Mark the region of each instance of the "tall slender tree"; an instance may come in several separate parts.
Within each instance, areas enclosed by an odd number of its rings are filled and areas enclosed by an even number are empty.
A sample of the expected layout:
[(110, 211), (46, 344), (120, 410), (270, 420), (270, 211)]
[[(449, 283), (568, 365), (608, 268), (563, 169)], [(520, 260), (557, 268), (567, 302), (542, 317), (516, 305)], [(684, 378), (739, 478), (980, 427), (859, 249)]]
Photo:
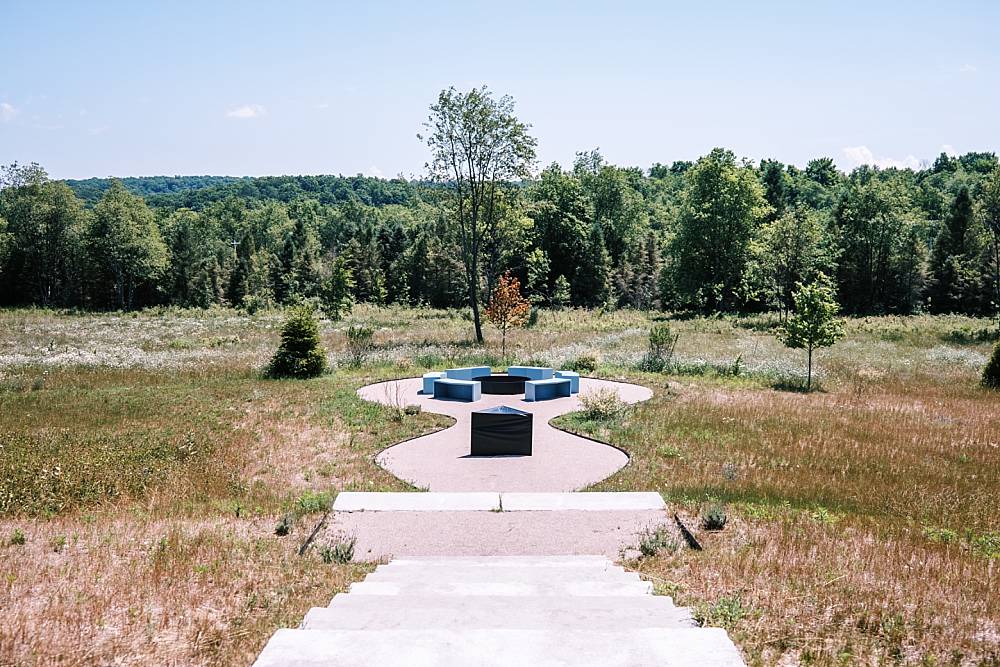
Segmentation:
[(992, 301), (998, 328), (1000, 328), (1000, 167), (996, 167), (989, 176), (983, 188), (982, 215), (983, 223), (989, 233), (991, 240), (991, 254), (993, 293)]
[(476, 341), (483, 342), (480, 308), (480, 256), (485, 233), (498, 222), (498, 204), (501, 190), (510, 182), (527, 178), (534, 163), (536, 141), (529, 133), (529, 126), (519, 121), (514, 113), (514, 100), (508, 96), (497, 98), (484, 86), (464, 93), (451, 88), (442, 91), (430, 110), (425, 141), (433, 154), (427, 168), (431, 179), (448, 185), (452, 193), (451, 208), (458, 227), (469, 305), (472, 310)]

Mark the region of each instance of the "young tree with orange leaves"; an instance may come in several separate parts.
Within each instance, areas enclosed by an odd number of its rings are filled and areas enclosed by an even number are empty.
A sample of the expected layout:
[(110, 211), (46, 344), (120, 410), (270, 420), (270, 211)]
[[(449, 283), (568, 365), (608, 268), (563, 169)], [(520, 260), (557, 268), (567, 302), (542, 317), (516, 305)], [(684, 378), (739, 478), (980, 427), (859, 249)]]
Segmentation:
[(521, 294), (519, 280), (506, 272), (498, 281), (485, 312), (487, 317), (500, 331), (502, 335), (502, 355), (506, 357), (506, 334), (510, 329), (523, 326), (526, 324), (530, 311), (530, 302)]

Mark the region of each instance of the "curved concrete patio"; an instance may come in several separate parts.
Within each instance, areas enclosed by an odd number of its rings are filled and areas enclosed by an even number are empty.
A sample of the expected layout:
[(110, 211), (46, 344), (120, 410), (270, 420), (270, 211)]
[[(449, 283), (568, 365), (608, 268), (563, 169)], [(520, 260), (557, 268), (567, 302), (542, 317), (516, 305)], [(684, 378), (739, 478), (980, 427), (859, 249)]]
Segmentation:
[[(396, 476), (417, 486), (432, 491), (574, 491), (604, 479), (626, 465), (629, 457), (618, 449), (555, 429), (547, 423), (556, 416), (581, 409), (579, 396), (603, 388), (614, 390), (624, 402), (632, 404), (652, 398), (652, 391), (640, 385), (581, 377), (580, 394), (570, 397), (527, 403), (522, 396), (483, 395), (480, 401), (473, 403), (437, 399), (421, 393), (422, 378), (410, 378), (368, 385), (357, 390), (360, 398), (389, 405), (419, 405), (424, 410), (453, 417), (457, 422), (449, 428), (389, 447), (376, 457), (376, 462)], [(533, 456), (470, 457), (471, 412), (499, 405), (505, 405), (533, 413)]]

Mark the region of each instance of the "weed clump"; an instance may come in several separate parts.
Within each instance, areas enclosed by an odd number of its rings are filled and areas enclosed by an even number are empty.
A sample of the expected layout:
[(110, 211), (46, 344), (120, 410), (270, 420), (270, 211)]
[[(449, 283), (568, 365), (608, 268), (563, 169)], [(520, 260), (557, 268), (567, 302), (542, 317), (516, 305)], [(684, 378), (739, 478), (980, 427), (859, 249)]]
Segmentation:
[(669, 369), (672, 365), (674, 353), (679, 336), (674, 334), (669, 324), (658, 324), (651, 328), (648, 335), (649, 345), (649, 350), (640, 363), (639, 368), (644, 371), (651, 372), (661, 372)]
[(342, 537), (331, 545), (325, 546), (320, 549), (320, 554), (324, 563), (331, 564), (347, 564), (353, 559), (356, 542), (356, 537), (352, 536), (348, 537)]
[(591, 374), (596, 370), (598, 362), (594, 355), (586, 354), (588, 355), (582, 355), (570, 361), (562, 366), (567, 370), (574, 371), (583, 375)]
[(984, 368), (981, 383), (983, 387), (996, 390), (1000, 390), (1000, 341), (995, 346), (990, 359)]
[(579, 395), (584, 414), (588, 419), (598, 421), (610, 421), (618, 418), (624, 414), (626, 407), (615, 390), (603, 388)]
[(294, 517), (290, 513), (286, 513), (279, 521), (275, 528), (275, 535), (282, 537), (286, 536), (290, 533), (295, 521)]
[(324, 492), (319, 492), (307, 491), (297, 498), (295, 512), (298, 516), (302, 516), (323, 512), (330, 508), (332, 501), (331, 494)]
[(276, 378), (308, 378), (320, 376), (326, 370), (326, 356), (321, 344), (318, 324), (311, 310), (305, 307), (297, 307), (292, 310), (283, 326), (280, 346), (268, 366), (267, 375)]
[(727, 514), (725, 508), (720, 505), (714, 505), (707, 510), (702, 516), (702, 524), (705, 529), (711, 531), (719, 531), (724, 529), (728, 521)]
[(737, 596), (723, 596), (711, 605), (698, 607), (694, 611), (695, 620), (702, 626), (713, 627), (721, 627), (727, 629), (731, 629), (749, 613), (741, 598)]
[(663, 553), (674, 553), (679, 550), (680, 544), (675, 538), (669, 526), (661, 525), (654, 528), (647, 528), (640, 534), (638, 547), (640, 552), (643, 557), (651, 557)]
[(359, 368), (363, 363), (366, 357), (374, 348), (374, 328), (363, 326), (350, 326), (346, 332), (347, 344), (351, 365)]
[(22, 529), (18, 528), (15, 528), (10, 537), (7, 543), (11, 546), (23, 546), (26, 542), (26, 537)]

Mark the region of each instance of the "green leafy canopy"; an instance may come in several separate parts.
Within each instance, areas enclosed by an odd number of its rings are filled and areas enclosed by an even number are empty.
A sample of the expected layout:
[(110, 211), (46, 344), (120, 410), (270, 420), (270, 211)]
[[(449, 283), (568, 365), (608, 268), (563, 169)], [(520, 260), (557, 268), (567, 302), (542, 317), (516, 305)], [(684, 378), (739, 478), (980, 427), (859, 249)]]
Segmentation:
[(816, 282), (806, 285), (799, 284), (797, 290), (793, 296), (794, 312), (779, 334), (783, 343), (790, 348), (811, 350), (830, 346), (845, 336), (843, 325), (837, 317), (839, 306), (834, 297), (833, 290), (825, 276), (821, 273)]

